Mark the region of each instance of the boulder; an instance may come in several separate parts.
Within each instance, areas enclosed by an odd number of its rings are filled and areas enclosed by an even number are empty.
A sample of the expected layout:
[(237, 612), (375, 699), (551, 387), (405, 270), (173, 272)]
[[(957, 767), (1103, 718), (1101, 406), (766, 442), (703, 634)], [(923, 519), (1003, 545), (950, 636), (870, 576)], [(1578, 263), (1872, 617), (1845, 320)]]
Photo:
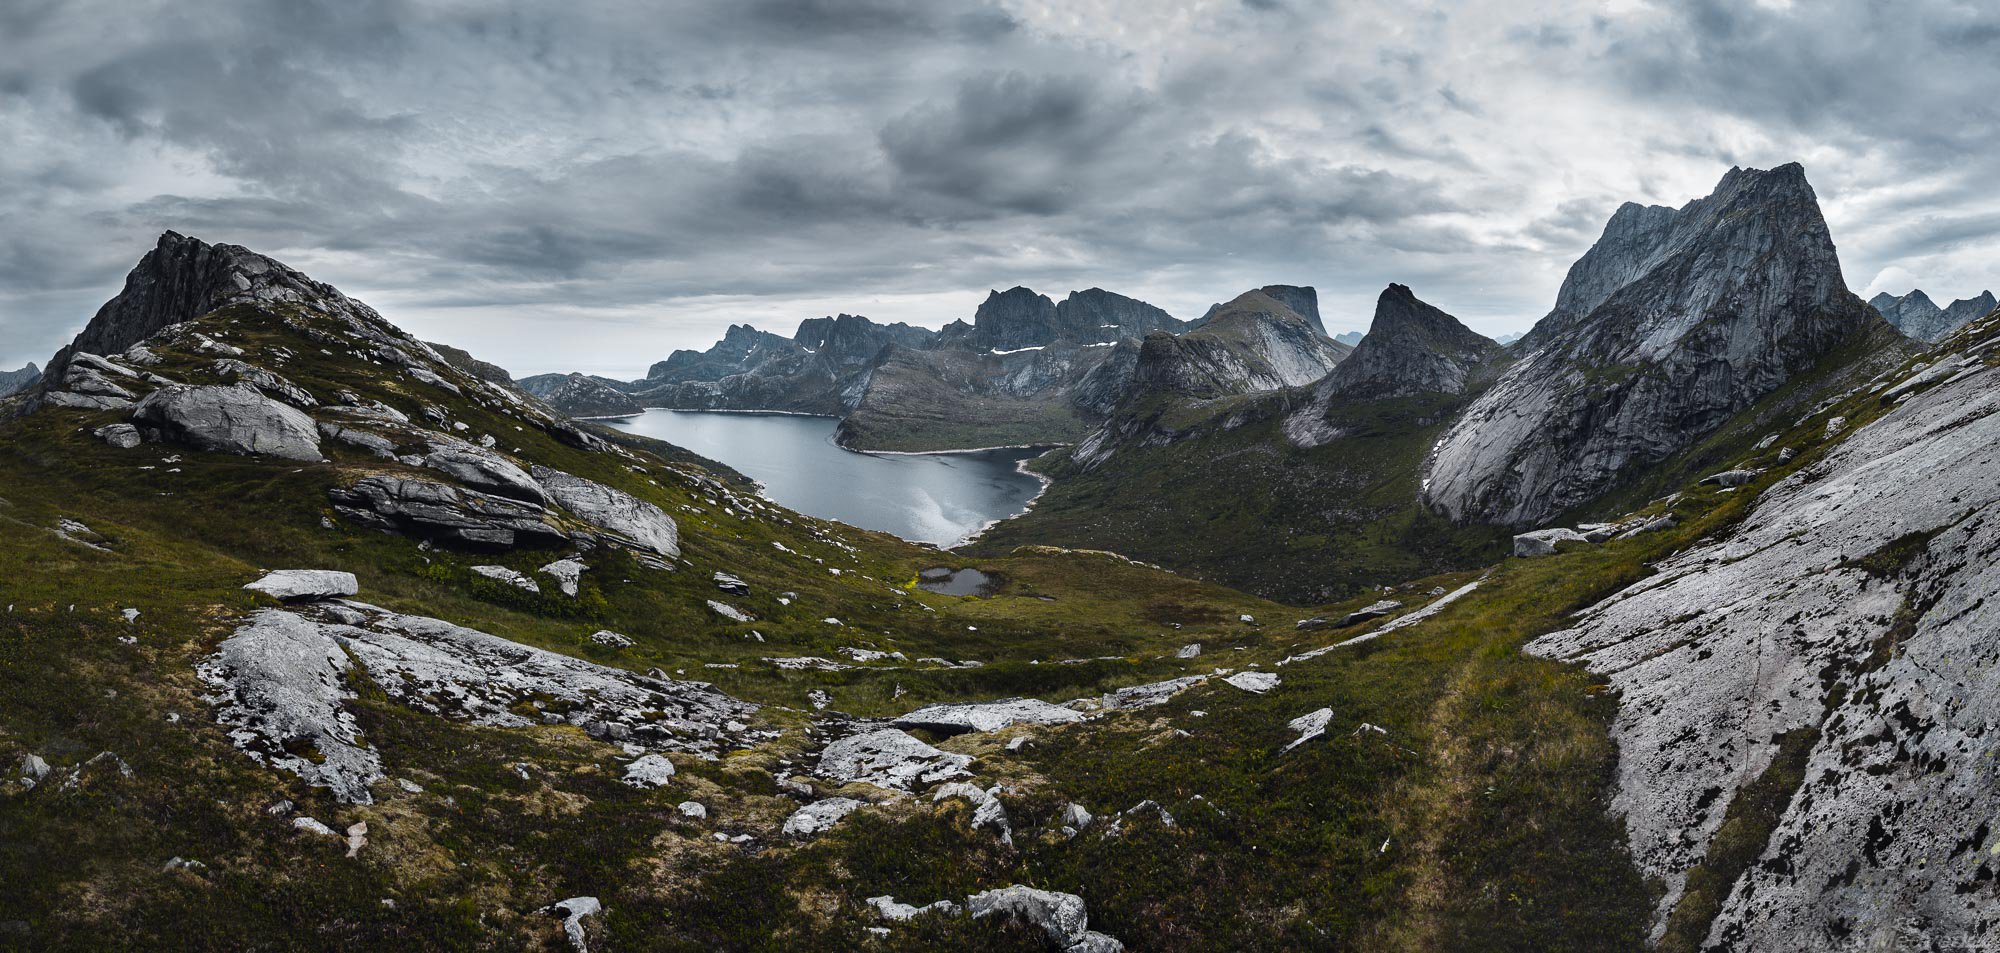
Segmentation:
[(1199, 643), (1191, 643), (1184, 646), (1176, 652), (1176, 658), (1183, 659), (1191, 659), (1200, 656), (1203, 646)]
[(578, 517), (607, 532), (623, 537), (662, 556), (676, 557), (680, 555), (677, 524), (655, 505), (637, 499), (621, 491), (560, 471), (537, 465), (532, 470), (533, 477), (554, 501)]
[(1552, 555), (1556, 553), (1558, 543), (1567, 541), (1586, 542), (1586, 536), (1567, 528), (1549, 528), (1516, 535), (1513, 540), (1513, 556), (1526, 558)]
[(209, 451), (264, 456), (307, 462), (322, 461), (317, 430), (312, 419), (299, 410), (270, 399), (248, 385), (214, 386), (176, 384), (161, 388), (141, 401), (133, 411), (133, 421), (158, 429), (164, 438)]
[(566, 558), (541, 567), (538, 571), (556, 580), (559, 590), (566, 596), (574, 597), (578, 595), (580, 575), (588, 569), (587, 565), (574, 558)]
[(423, 457), (422, 465), (446, 474), (465, 486), (479, 491), (541, 505), (547, 505), (548, 497), (541, 486), (516, 464), (494, 452), (453, 438), (429, 440), (431, 451)]
[(787, 836), (806, 838), (813, 836), (832, 828), (840, 819), (861, 808), (867, 806), (867, 802), (845, 797), (833, 797), (799, 808), (783, 822), (782, 831)]
[(1227, 684), (1245, 691), (1262, 695), (1278, 686), (1280, 679), (1277, 675), (1264, 672), (1246, 671), (1229, 676), (1222, 680)]
[(684, 801), (677, 805), (677, 810), (682, 816), (697, 820), (706, 819), (708, 815), (706, 807), (698, 802), (692, 801)]
[(1736, 487), (1749, 483), (1761, 474), (1761, 471), (1748, 469), (1732, 469), (1707, 476), (1698, 481), (1702, 485), (1714, 485), (1724, 487)]
[(1289, 721), (1287, 727), (1299, 735), (1281, 751), (1288, 751), (1324, 734), (1333, 716), (1332, 708), (1322, 708)]
[(1382, 600), (1345, 615), (1335, 624), (1335, 627), (1344, 627), (1379, 618), (1393, 612), (1402, 606), (1402, 602), (1395, 600)]
[(607, 630), (601, 630), (592, 634), (589, 638), (591, 642), (603, 646), (614, 648), (626, 648), (637, 644), (630, 638), (618, 633)]
[(665, 785), (677, 772), (672, 762), (661, 754), (647, 754), (630, 763), (621, 779), (622, 783), (639, 788), (655, 788)]
[(907, 790), (970, 775), (971, 756), (944, 752), (896, 728), (884, 728), (851, 735), (828, 745), (821, 755), (816, 771), (818, 777), (838, 783), (862, 782), (885, 788)]
[(962, 911), (960, 906), (952, 901), (942, 900), (921, 906), (897, 902), (892, 894), (867, 898), (866, 901), (883, 919), (895, 921), (906, 921), (923, 914), (935, 912), (944, 915), (955, 915)]
[(717, 588), (726, 593), (739, 596), (749, 596), (751, 591), (747, 583), (739, 578), (728, 573), (718, 571), (713, 574), (713, 580)]
[(370, 431), (358, 429), (350, 425), (327, 421), (318, 421), (316, 427), (323, 438), (333, 440), (365, 451), (379, 458), (392, 460), (397, 458), (395, 443), (382, 435)]
[(718, 615), (733, 622), (750, 622), (755, 621), (755, 617), (725, 603), (713, 600), (707, 600), (707, 606)]
[(1195, 675), (1123, 688), (1103, 695), (1101, 699), (1101, 706), (1106, 709), (1128, 709), (1148, 707), (1164, 703), (1182, 691), (1206, 680), (1208, 675)]
[(545, 520), (545, 510), (533, 504), (434, 482), (389, 475), (367, 476), (347, 489), (335, 488), (327, 492), (338, 513), (362, 525), (473, 549), (508, 549), (518, 545), (551, 546), (567, 542), (567, 537)]
[(1004, 888), (985, 891), (968, 897), (966, 905), (974, 919), (994, 915), (1012, 915), (1042, 929), (1056, 945), (1066, 953), (1116, 953), (1124, 948), (1122, 943), (1106, 935), (1088, 930), (1087, 909), (1082, 898), (1074, 894), (1041, 890), (1020, 885), (1011, 885)]
[(282, 570), (269, 573), (242, 588), (262, 592), (284, 601), (296, 601), (345, 597), (357, 595), (359, 582), (354, 574), (341, 571), (317, 570)]
[(603, 909), (598, 899), (592, 896), (571, 898), (539, 909), (537, 913), (562, 919), (566, 937), (578, 953), (587, 953), (585, 931), (582, 924), (583, 918), (600, 914)]
[(99, 428), (92, 433), (107, 444), (118, 449), (133, 449), (140, 445), (142, 438), (136, 427), (127, 423), (118, 423)]
[(928, 730), (948, 735), (972, 732), (990, 732), (1018, 724), (1064, 724), (1082, 722), (1085, 718), (1084, 714), (1075, 710), (1036, 699), (1007, 699), (993, 702), (933, 705), (910, 712), (893, 720), (892, 724), (899, 728)]
[(307, 391), (278, 374), (233, 358), (223, 358), (210, 364), (210, 370), (220, 376), (247, 383), (296, 407), (310, 409), (318, 406), (319, 402)]
[(998, 795), (1002, 789), (997, 785), (985, 790), (966, 782), (952, 782), (941, 786), (933, 795), (933, 803), (956, 797), (965, 799), (974, 805), (974, 813), (970, 825), (973, 829), (992, 828), (1003, 843), (1011, 846), (1013, 842), (1010, 822)]

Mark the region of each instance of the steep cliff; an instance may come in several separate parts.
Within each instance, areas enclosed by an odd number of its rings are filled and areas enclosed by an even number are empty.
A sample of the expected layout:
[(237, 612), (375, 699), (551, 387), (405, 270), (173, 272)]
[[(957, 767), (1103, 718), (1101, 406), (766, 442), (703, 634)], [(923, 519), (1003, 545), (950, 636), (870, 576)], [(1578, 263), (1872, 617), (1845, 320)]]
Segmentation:
[(1899, 297), (1882, 292), (1868, 302), (1893, 325), (1910, 337), (1927, 342), (1937, 342), (1958, 328), (1993, 311), (1997, 301), (1990, 290), (1972, 298), (1955, 300), (1949, 307), (1940, 308), (1919, 288)]
[(1370, 330), (1353, 352), (1314, 387), (1305, 405), (1291, 412), (1284, 423), (1285, 433), (1300, 447), (1314, 446), (1339, 436), (1340, 427), (1333, 422), (1339, 405), (1352, 401), (1388, 399), (1426, 394), (1459, 395), (1492, 379), (1504, 362), (1505, 348), (1462, 325), (1456, 318), (1416, 298), (1408, 287), (1392, 283), (1379, 297)]
[(1770, 393), (1878, 320), (1868, 307), (1846, 289), (1830, 234), (1802, 168), (1792, 163), (1769, 171), (1731, 169), (1712, 194), (1678, 209), (1626, 205), (1612, 218), (1598, 244), (1572, 267), (1553, 311), (1511, 350), (1523, 356), (1505, 376), (1475, 402), (1437, 445), (1431, 459), (1424, 499), (1455, 520), (1531, 524), (1594, 498), (1630, 471), (1692, 445), (1738, 411)]

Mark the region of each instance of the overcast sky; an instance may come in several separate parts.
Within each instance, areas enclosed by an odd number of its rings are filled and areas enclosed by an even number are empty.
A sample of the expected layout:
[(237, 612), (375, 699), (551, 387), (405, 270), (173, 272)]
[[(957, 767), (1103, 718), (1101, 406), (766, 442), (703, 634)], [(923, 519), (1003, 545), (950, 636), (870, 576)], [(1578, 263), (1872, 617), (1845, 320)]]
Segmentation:
[(519, 373), (577, 369), (632, 377), (676, 347), (705, 347), (731, 322), (790, 333), (801, 318), (843, 311), (934, 326), (969, 315), (989, 289), (1025, 284), (1054, 297), (1095, 284), (1188, 316), (1257, 284), (1315, 284), (1330, 330), (1364, 329), (1380, 287), (1397, 280), (1489, 335), (1524, 330), (1549, 309), (1562, 274), (1624, 200), (1677, 205), (1707, 192), (1728, 167), (1805, 163), (1857, 293), (1922, 287), (1942, 303), (2000, 283), (2000, 5), (1970, 0), (1698, 0), (1684, 3), (1354, 0), (674, 0), (639, 2), (0, 0), (0, 368), (44, 360), (86, 321), (162, 229), (251, 246), (342, 288), (421, 336), (464, 346)]

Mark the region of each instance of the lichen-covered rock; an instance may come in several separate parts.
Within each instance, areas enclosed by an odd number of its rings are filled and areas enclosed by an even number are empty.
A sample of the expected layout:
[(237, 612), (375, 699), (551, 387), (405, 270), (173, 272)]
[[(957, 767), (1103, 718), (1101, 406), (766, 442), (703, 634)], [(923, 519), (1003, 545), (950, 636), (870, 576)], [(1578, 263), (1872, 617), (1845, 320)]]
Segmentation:
[(586, 917), (599, 915), (603, 909), (598, 899), (591, 895), (572, 898), (541, 908), (537, 912), (543, 915), (562, 919), (566, 937), (578, 953), (587, 953), (586, 934), (582, 921)]
[(1257, 694), (1263, 694), (1277, 687), (1281, 681), (1278, 675), (1264, 672), (1247, 671), (1234, 674), (1223, 679), (1224, 682), (1241, 690)]
[(905, 714), (891, 721), (896, 727), (923, 729), (946, 734), (993, 731), (1019, 724), (1065, 724), (1083, 721), (1085, 716), (1082, 712), (1036, 699), (1008, 699), (992, 702), (931, 705)]
[(601, 630), (594, 633), (589, 637), (591, 642), (600, 645), (613, 648), (627, 648), (637, 644), (630, 638), (618, 633), (607, 630)]
[(355, 697), (345, 678), (353, 664), (336, 639), (320, 625), (288, 611), (269, 609), (256, 613), (198, 668), (198, 674), (215, 692), (208, 700), (217, 706), (216, 719), (237, 746), (259, 762), (295, 774), (312, 786), (328, 788), (338, 799), (352, 803), (372, 803), (369, 785), (383, 777), (380, 753), (362, 741), (359, 726), (344, 704)]
[(619, 490), (573, 475), (538, 465), (531, 470), (533, 477), (556, 503), (585, 521), (662, 556), (679, 557), (678, 530), (674, 520), (651, 503), (639, 500)]
[(866, 902), (884, 919), (895, 921), (907, 921), (923, 914), (934, 913), (942, 915), (956, 915), (962, 911), (958, 904), (948, 900), (942, 900), (921, 906), (898, 902), (892, 894), (866, 898)]
[(434, 435), (428, 440), (430, 452), (423, 456), (422, 465), (446, 474), (462, 485), (478, 491), (540, 505), (546, 505), (549, 498), (541, 486), (516, 464), (497, 453), (463, 441), (441, 435)]
[(717, 571), (713, 575), (713, 581), (718, 589), (728, 594), (740, 596), (749, 596), (751, 591), (749, 585), (739, 578), (726, 572)]
[(137, 428), (127, 423), (116, 423), (99, 428), (92, 434), (116, 449), (133, 449), (141, 444), (142, 438)]
[(233, 358), (223, 358), (212, 363), (208, 369), (220, 376), (253, 385), (262, 391), (298, 408), (310, 409), (318, 406), (319, 401), (303, 388), (278, 374)]
[(867, 806), (866, 802), (846, 797), (834, 797), (818, 801), (800, 808), (788, 817), (782, 825), (782, 833), (790, 837), (808, 838), (830, 829), (841, 819), (853, 812)]
[(342, 571), (322, 570), (278, 570), (266, 574), (254, 582), (244, 585), (244, 589), (259, 591), (284, 601), (336, 598), (355, 595), (358, 591), (358, 581), (354, 574)]
[(1322, 708), (1293, 719), (1286, 726), (1297, 734), (1296, 738), (1281, 750), (1289, 751), (1324, 734), (1334, 714), (1331, 708)]
[(133, 413), (133, 420), (149, 429), (157, 429), (164, 438), (204, 450), (312, 462), (321, 461), (318, 432), (312, 419), (299, 410), (270, 399), (248, 385), (214, 386), (176, 384), (161, 388), (140, 401)]
[(974, 829), (991, 828), (1002, 843), (1012, 846), (1013, 841), (1011, 826), (1003, 804), (999, 799), (1001, 788), (997, 785), (984, 789), (966, 782), (955, 781), (940, 786), (933, 794), (933, 803), (952, 798), (962, 798), (974, 805), (974, 814), (969, 825)]
[(566, 596), (574, 597), (578, 595), (581, 574), (590, 568), (580, 560), (573, 558), (567, 558), (542, 566), (538, 571), (556, 580), (559, 590)]
[(713, 600), (707, 600), (707, 607), (716, 614), (732, 622), (750, 622), (755, 621), (755, 617), (728, 604)]
[(830, 744), (823, 750), (815, 772), (818, 777), (838, 783), (862, 782), (885, 788), (912, 790), (970, 775), (971, 756), (942, 751), (898, 729), (884, 728), (847, 736)]
[(2000, 377), (1989, 372), (1919, 393), (1763, 493), (1754, 509), (1730, 534), (1657, 563), (1655, 574), (1583, 612), (1573, 628), (1539, 638), (1528, 647), (1535, 654), (1581, 661), (1608, 678), (1622, 702), (1613, 729), (1619, 752), (1615, 809), (1624, 816), (1635, 863), (1668, 887), (1659, 909), (1660, 925), (1679, 902), (1689, 869), (1702, 859), (1733, 801), (1771, 766), (1784, 738), (1811, 742), (1795, 769), (1802, 779), (1758, 857), (1732, 885), (1704, 945), (1747, 950), (1898, 944), (1904, 936), (1977, 937), (2000, 931), (2000, 907), (1984, 899), (2000, 867), (1982, 823), (2000, 814), (2000, 791), (1987, 750), (2000, 716), (2000, 641), (2000, 471)]
[(1206, 680), (1208, 675), (1194, 675), (1123, 688), (1103, 695), (1100, 701), (1101, 706), (1108, 710), (1141, 708), (1162, 704), (1181, 692)]
[(545, 510), (533, 504), (434, 482), (387, 475), (364, 477), (349, 488), (333, 488), (327, 492), (339, 514), (362, 525), (472, 549), (508, 549), (519, 545), (554, 546), (568, 539), (545, 519)]
[(1403, 605), (1402, 601), (1385, 599), (1344, 615), (1335, 623), (1335, 627), (1344, 627), (1382, 617), (1395, 611)]

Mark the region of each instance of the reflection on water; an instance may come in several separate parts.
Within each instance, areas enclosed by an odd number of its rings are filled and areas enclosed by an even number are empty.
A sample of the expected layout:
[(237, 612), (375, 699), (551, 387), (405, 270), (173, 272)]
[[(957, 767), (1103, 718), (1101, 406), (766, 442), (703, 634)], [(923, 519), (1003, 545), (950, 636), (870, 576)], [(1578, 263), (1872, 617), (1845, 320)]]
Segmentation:
[(927, 591), (943, 595), (966, 596), (985, 595), (997, 580), (978, 569), (966, 568), (955, 570), (945, 567), (938, 567), (924, 570), (919, 575), (918, 586)]
[(955, 545), (993, 521), (1020, 513), (1040, 489), (1039, 479), (1018, 471), (1017, 464), (1040, 453), (1035, 450), (998, 450), (922, 455), (866, 454), (845, 450), (832, 443), (835, 419), (789, 415), (657, 410), (606, 423), (677, 445), (730, 466), (761, 483), (772, 500), (803, 513), (944, 546)]

